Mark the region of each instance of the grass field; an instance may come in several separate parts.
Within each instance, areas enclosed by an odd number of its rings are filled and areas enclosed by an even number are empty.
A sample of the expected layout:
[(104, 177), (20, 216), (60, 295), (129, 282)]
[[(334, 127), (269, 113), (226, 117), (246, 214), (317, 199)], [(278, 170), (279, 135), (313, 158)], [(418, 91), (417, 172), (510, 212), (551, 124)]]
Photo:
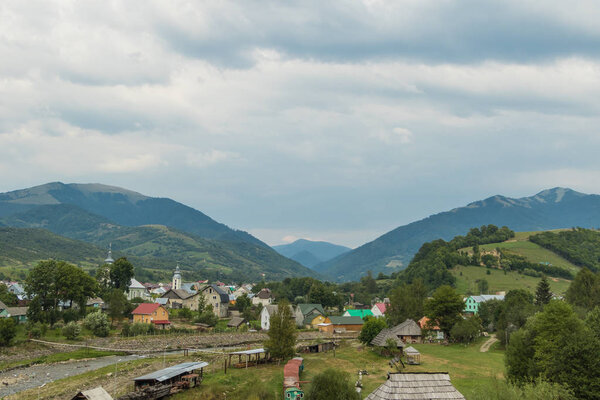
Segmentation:
[[(503, 352), (494, 347), (489, 352), (480, 353), (479, 348), (484, 338), (469, 346), (458, 345), (444, 346), (433, 344), (414, 345), (422, 354), (422, 364), (418, 366), (407, 366), (406, 371), (449, 372), (453, 383), (468, 399), (474, 388), (481, 385), (487, 386), (495, 378), (503, 379)], [(251, 394), (264, 393), (263, 398), (282, 399), (283, 365), (264, 365), (257, 368), (241, 369), (230, 369), (226, 376), (222, 371), (207, 375), (201, 387), (181, 393), (172, 398), (177, 400), (204, 399), (254, 399)], [(345, 371), (350, 375), (352, 383), (357, 380), (357, 370), (367, 370), (369, 374), (363, 377), (363, 398), (385, 381), (388, 372), (392, 371), (388, 363), (390, 357), (383, 357), (355, 343), (344, 345), (336, 351), (336, 357), (333, 353), (305, 354), (305, 371), (302, 376), (302, 380), (309, 381), (317, 374), (329, 368)]]
[[(493, 268), (489, 269), (484, 267), (470, 266), (458, 266), (450, 271), (456, 278), (456, 288), (459, 293), (466, 294), (469, 292), (478, 294), (477, 280), (484, 279), (488, 281), (489, 287), (489, 293), (494, 293), (498, 291), (508, 291), (512, 289), (523, 289), (534, 292), (540, 278), (524, 275), (514, 271), (510, 271), (505, 274), (503, 270)], [(569, 286), (570, 281), (560, 278), (549, 278), (549, 282), (553, 293), (560, 294), (564, 294)], [(490, 271), (490, 276), (485, 272)]]

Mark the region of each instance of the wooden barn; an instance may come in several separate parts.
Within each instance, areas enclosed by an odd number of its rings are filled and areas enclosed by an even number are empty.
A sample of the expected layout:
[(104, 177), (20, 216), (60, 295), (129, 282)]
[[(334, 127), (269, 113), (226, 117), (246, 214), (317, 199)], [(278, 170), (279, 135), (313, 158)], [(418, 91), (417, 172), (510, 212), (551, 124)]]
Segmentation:
[(366, 397), (366, 400), (437, 400), (441, 399), (462, 400), (466, 399), (452, 384), (448, 373), (443, 372), (437, 373), (432, 373), (421, 372), (417, 373), (389, 373), (387, 381), (381, 385)]

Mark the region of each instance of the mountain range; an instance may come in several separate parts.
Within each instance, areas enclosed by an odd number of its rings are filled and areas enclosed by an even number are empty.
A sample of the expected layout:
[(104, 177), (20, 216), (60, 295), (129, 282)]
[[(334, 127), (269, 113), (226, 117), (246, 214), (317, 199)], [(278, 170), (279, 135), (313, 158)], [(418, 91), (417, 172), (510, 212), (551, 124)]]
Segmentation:
[(276, 280), (291, 276), (316, 276), (314, 272), (298, 263), (281, 255), (260, 240), (245, 232), (232, 229), (216, 221), (199, 211), (170, 199), (149, 197), (129, 190), (98, 184), (65, 184), (57, 182), (0, 194), (0, 225), (19, 228), (41, 228), (62, 236), (93, 244), (106, 249), (111, 242), (116, 252), (129, 258), (133, 257), (148, 270), (172, 270), (177, 263), (181, 263), (181, 267), (192, 272), (187, 279), (206, 279), (259, 280), (263, 278)]
[(600, 226), (600, 195), (586, 194), (563, 188), (554, 188), (540, 192), (533, 196), (521, 198), (511, 198), (498, 195), (420, 220), (397, 228), (368, 243), (314, 267), (315, 270), (338, 281), (357, 280), (369, 270), (375, 273), (381, 272), (388, 273), (405, 268), (423, 243), (437, 239), (449, 240), (458, 235), (465, 235), (470, 228), (490, 224), (506, 226), (515, 231), (534, 231), (575, 227), (576, 226), (590, 228)]
[(299, 239), (289, 244), (273, 246), (274, 249), (282, 255), (294, 260), (307, 267), (312, 268), (319, 264), (338, 256), (351, 250), (350, 248), (322, 241), (313, 241), (305, 239)]

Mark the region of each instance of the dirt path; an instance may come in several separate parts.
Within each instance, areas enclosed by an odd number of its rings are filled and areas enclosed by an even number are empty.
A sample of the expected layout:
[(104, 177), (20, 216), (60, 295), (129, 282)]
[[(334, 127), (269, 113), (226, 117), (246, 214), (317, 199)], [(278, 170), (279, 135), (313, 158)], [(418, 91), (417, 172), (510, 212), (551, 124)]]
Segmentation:
[(494, 334), (490, 336), (490, 337), (480, 348), (480, 352), (487, 352), (489, 349), (494, 343), (500, 341), (496, 338), (495, 334)]

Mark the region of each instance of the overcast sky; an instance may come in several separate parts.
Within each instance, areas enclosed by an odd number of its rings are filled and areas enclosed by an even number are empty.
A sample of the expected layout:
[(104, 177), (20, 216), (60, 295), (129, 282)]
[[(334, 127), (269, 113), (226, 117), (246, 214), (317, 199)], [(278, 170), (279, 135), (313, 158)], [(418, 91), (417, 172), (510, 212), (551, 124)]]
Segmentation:
[(358, 246), (395, 227), (494, 194), (522, 197), (558, 185), (586, 192), (600, 192), (600, 5), (596, 0), (574, 2), (506, 0), (314, 1), (87, 1), (7, 0), (0, 2), (0, 192), (54, 181), (110, 184), (186, 203), (233, 227), (247, 230), (270, 244), (279, 244), (299, 236)]

